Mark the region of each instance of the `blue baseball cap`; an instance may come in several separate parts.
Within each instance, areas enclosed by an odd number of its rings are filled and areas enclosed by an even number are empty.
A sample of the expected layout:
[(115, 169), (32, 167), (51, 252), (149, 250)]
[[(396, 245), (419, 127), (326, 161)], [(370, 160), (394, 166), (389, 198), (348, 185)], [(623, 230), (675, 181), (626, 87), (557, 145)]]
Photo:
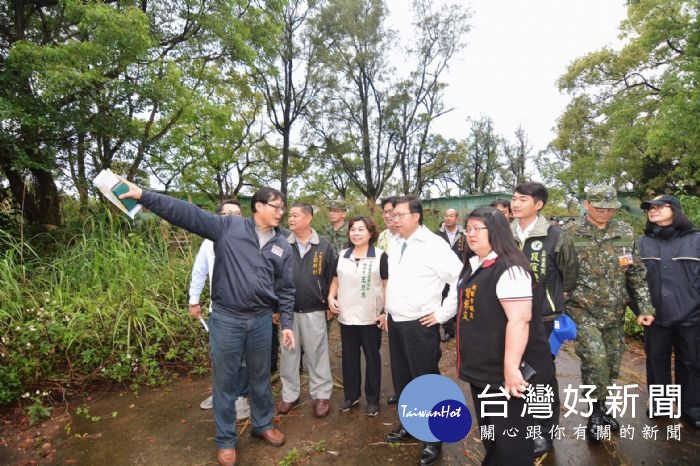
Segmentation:
[(550, 347), (552, 355), (556, 356), (558, 353), (563, 343), (568, 340), (572, 340), (576, 339), (577, 334), (575, 322), (566, 314), (560, 314), (553, 322), (554, 326), (550, 338)]

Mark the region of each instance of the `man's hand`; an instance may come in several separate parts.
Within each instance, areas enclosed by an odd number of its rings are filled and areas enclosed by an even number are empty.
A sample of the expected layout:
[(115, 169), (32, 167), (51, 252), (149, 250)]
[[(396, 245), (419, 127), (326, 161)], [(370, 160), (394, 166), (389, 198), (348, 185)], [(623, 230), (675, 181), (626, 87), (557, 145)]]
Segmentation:
[(280, 322), (280, 313), (273, 313), (272, 316), (272, 322), (275, 326), (279, 326)]
[(123, 178), (118, 176), (118, 178), (128, 186), (129, 190), (125, 193), (119, 196), (120, 199), (132, 198), (133, 199), (138, 200), (142, 197), (143, 190), (136, 185), (127, 180)]
[(425, 326), (429, 327), (434, 325), (439, 324), (439, 323), (436, 318), (434, 313), (432, 313), (425, 316), (420, 319), (420, 323)]
[(188, 310), (190, 314), (191, 315), (195, 318), (199, 319), (202, 315), (201, 308), (200, 304), (190, 304)]
[(648, 326), (652, 324), (655, 318), (653, 315), (639, 315), (637, 318), (637, 323), (642, 326)]
[(295, 347), (295, 341), (293, 333), (294, 332), (290, 329), (285, 329), (283, 330), (282, 331), (282, 344), (285, 348), (290, 349), (294, 349)]

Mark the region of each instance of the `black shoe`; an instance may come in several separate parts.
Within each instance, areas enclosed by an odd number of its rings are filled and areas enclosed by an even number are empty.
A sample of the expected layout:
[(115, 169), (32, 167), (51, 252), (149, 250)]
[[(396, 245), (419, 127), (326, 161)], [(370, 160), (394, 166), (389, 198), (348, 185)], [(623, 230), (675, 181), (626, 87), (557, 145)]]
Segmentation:
[(359, 399), (353, 400), (355, 401), (346, 399), (341, 403), (340, 410), (342, 412), (346, 412), (350, 411), (353, 407), (356, 407), (359, 403)]
[(603, 413), (603, 420), (605, 425), (609, 425), (610, 426), (610, 430), (614, 432), (618, 432), (620, 429), (620, 425), (618, 421), (611, 415), (604, 412)]
[(605, 425), (603, 414), (602, 410), (598, 407), (594, 407), (594, 410), (589, 418), (585, 432), (586, 440), (591, 441), (597, 442), (602, 440), (602, 429)]
[(440, 455), (441, 451), (441, 446), (433, 444), (425, 444), (422, 450), (421, 457), (419, 462), (419, 466), (426, 466), (431, 465), (436, 462)]
[(394, 443), (406, 440), (412, 437), (403, 427), (399, 427), (399, 428), (389, 433), (385, 434), (384, 438), (386, 442), (390, 443)]
[(366, 409), (366, 415), (370, 417), (374, 417), (378, 415), (380, 409), (379, 404), (378, 402), (368, 402)]
[(552, 450), (553, 445), (551, 440), (542, 436), (540, 436), (534, 439), (534, 456), (537, 457), (541, 456), (548, 452)]
[(445, 332), (441, 338), (442, 343), (443, 342), (446, 342), (450, 340), (453, 336), (450, 333), (446, 332)]
[(387, 398), (387, 404), (390, 405), (398, 404), (398, 396), (394, 395), (392, 395)]

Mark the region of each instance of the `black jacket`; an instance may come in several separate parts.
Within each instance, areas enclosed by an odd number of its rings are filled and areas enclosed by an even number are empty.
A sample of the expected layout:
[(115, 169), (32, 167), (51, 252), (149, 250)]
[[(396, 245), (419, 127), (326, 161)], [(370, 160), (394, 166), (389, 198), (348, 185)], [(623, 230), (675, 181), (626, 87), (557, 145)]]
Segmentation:
[(324, 311), (328, 309), (327, 297), (336, 266), (336, 253), (330, 242), (312, 230), (311, 243), (310, 248), (302, 258), (294, 234), (290, 234), (288, 240), (291, 247), (294, 266), (294, 282), (296, 290), (294, 312)]
[(570, 292), (575, 285), (577, 270), (577, 255), (573, 244), (560, 228), (552, 225), (544, 216), (539, 215), (534, 228), (522, 244), (517, 234), (517, 219), (510, 224), (517, 243), (531, 265), (535, 280), (535, 286), (533, 290), (533, 311), (538, 311), (545, 321), (551, 321), (564, 311), (564, 292)]
[(691, 230), (684, 232), (678, 232), (665, 228), (658, 228), (653, 234), (641, 236), (638, 241), (640, 255), (647, 268), (646, 278), (652, 302), (656, 311), (654, 324), (664, 326), (680, 325), (685, 326), (697, 325), (700, 320), (700, 230)]
[(293, 266), (292, 251), (289, 244), (277, 228), (274, 236), (261, 250), (253, 219), (233, 216), (219, 216), (208, 212), (190, 203), (155, 193), (144, 191), (139, 202), (160, 217), (178, 226), (214, 242), (215, 261), (211, 294), (213, 311), (241, 316), (269, 313), (280, 310), (282, 329), (292, 329), (295, 288), (293, 280)]

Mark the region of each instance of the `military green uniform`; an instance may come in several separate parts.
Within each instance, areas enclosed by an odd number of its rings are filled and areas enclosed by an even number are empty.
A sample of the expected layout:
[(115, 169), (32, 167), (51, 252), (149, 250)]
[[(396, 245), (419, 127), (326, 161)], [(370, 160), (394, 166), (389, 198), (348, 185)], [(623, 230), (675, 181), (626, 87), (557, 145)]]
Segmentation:
[[(564, 233), (572, 240), (578, 256), (579, 267), (575, 285), (566, 304), (566, 311), (577, 324), (576, 354), (581, 358), (582, 383), (596, 386), (595, 396), (600, 401), (605, 401), (606, 389), (618, 375), (621, 358), (624, 350), (624, 319), (626, 307), (631, 298), (636, 300), (641, 314), (654, 314), (645, 279), (646, 270), (641, 261), (635, 243), (633, 229), (626, 223), (610, 219), (605, 229), (600, 229), (584, 217), (581, 221), (568, 226)], [(630, 254), (633, 258), (630, 265), (621, 265)]]
[(334, 230), (332, 225), (328, 225), (323, 231), (322, 235), (331, 243), (335, 251), (336, 255), (340, 253), (340, 251), (349, 247), (348, 232), (348, 223), (344, 222), (338, 230)]

